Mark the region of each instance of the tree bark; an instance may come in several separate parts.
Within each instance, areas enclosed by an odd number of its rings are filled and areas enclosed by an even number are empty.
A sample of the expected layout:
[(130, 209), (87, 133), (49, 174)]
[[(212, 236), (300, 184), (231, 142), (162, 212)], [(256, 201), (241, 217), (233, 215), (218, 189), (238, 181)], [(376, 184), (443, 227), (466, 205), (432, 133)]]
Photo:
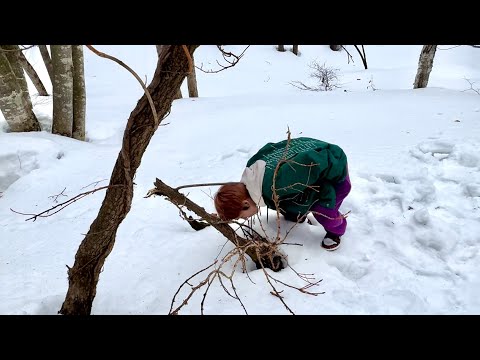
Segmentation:
[(51, 60), (49, 52), (46, 45), (38, 45), (41, 55), (45, 65), (50, 78), (52, 85), (53, 83), (53, 69)]
[(27, 84), (25, 77), (24, 72), (18, 60), (17, 53), (21, 51), (18, 45), (0, 45), (0, 48), (6, 50), (4, 53), (10, 64), (11, 69), (15, 75), (18, 84), (20, 88), (23, 93), (23, 97), (25, 102), (25, 108), (33, 108)]
[(284, 45), (278, 45), (277, 50), (281, 52), (285, 52), (285, 48)]
[(298, 45), (293, 45), (293, 47), (292, 52), (296, 55), (298, 56)]
[(424, 45), (421, 52), (419, 60), (418, 68), (414, 83), (414, 89), (419, 88), (423, 88), (427, 87), (429, 76), (433, 67), (434, 56), (435, 56), (437, 45)]
[(177, 93), (174, 98), (176, 101), (176, 99), (180, 99), (183, 98), (182, 93), (180, 87)]
[(12, 68), (12, 65), (7, 57), (7, 52), (0, 51), (0, 108), (3, 114), (11, 132), (41, 131), (40, 125), (34, 113), (30, 102), (26, 101), (26, 95), (22, 90), (17, 77)]
[(73, 76), (72, 72), (73, 68), (72, 57), (72, 45), (51, 45), (52, 62), (53, 70), (53, 118), (52, 133), (70, 137), (72, 137), (73, 119)]
[(86, 104), (86, 95), (84, 71), (84, 64), (83, 45), (72, 45), (73, 80), (73, 116), (72, 135), (74, 139), (85, 141), (85, 126)]
[[(107, 257), (113, 248), (118, 228), (130, 210), (133, 194), (133, 179), (146, 149), (159, 124), (155, 124), (147, 97), (143, 95), (130, 115), (125, 129), (122, 147), (112, 172), (108, 189), (96, 219), (92, 223), (75, 256), (74, 266), (68, 270), (69, 287), (66, 296), (59, 313), (66, 315), (87, 315), (91, 313), (92, 304), (96, 294), (96, 288), (101, 270)], [(157, 110), (159, 120), (163, 118), (170, 110), (174, 98), (188, 70), (188, 60), (181, 46), (163, 45), (160, 51), (155, 73), (148, 89)], [(187, 45), (189, 51), (192, 55), (198, 45)]]
[(342, 47), (342, 45), (329, 45), (330, 49), (333, 51), (340, 51)]
[(37, 91), (40, 96), (47, 96), (49, 95), (46, 89), (36, 71), (33, 67), (28, 61), (21, 50), (20, 52), (16, 52), (18, 62), (29, 77), (35, 87)]
[[(183, 97), (181, 90), (181, 87), (179, 87), (178, 91), (174, 97), (174, 100), (178, 99), (182, 99)], [(163, 45), (156, 45), (157, 55), (160, 56), (160, 53), (161, 55)], [(192, 59), (193, 61), (193, 58)]]
[(194, 59), (192, 56), (192, 73), (187, 75), (187, 85), (188, 87), (189, 97), (198, 97), (198, 92), (195, 67), (194, 60)]

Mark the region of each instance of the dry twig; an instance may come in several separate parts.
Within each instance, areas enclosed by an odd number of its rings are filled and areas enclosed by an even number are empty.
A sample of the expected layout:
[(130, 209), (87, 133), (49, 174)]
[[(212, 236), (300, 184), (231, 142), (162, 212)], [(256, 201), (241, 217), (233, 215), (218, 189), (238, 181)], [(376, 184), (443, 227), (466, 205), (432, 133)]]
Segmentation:
[[(117, 187), (121, 187), (125, 185), (118, 184), (120, 185), (113, 185), (105, 186), (89, 191), (81, 193), (66, 201), (62, 203), (56, 205), (48, 209), (36, 214), (28, 213), (24, 213), (14, 210), (10, 208), (11, 211), (18, 214), (26, 216), (32, 216), (24, 221), (32, 220), (36, 222), (36, 219), (40, 217), (40, 218), (49, 217), (59, 212), (68, 206), (79, 200), (84, 197), (94, 193), (101, 190)], [(54, 212), (50, 213), (52, 210), (56, 210)]]
[(86, 45), (86, 47), (99, 56), (105, 58), (109, 59), (117, 63), (121, 66), (128, 70), (137, 80), (141, 85), (149, 102), (153, 115), (155, 123), (155, 127), (159, 126), (159, 121), (157, 113), (151, 96), (145, 85), (142, 80), (135, 71), (123, 62), (115, 57), (104, 53), (96, 49), (91, 45)]
[(58, 203), (58, 197), (62, 196), (67, 197), (68, 197), (68, 196), (64, 194), (65, 189), (66, 191), (66, 186), (59, 194), (50, 196), (47, 198), (52, 199), (54, 199), (52, 200), (56, 203)]
[(472, 91), (479, 95), (480, 95), (480, 90), (479, 88), (475, 88), (473, 87), (476, 82), (473, 82), (466, 78), (463, 78), (469, 83), (470, 87), (471, 88), (467, 89), (462, 91)]
[(223, 57), (223, 58), (228, 65), (224, 65), (222, 64), (217, 60), (216, 59), (217, 64), (221, 67), (217, 70), (209, 69), (211, 70), (204, 70), (203, 67), (203, 63), (200, 67), (196, 66), (195, 67), (199, 70), (205, 73), (217, 73), (223, 71), (227, 69), (235, 66), (240, 60), (243, 56), (245, 52), (250, 46), (249, 44), (245, 49), (244, 49), (240, 55), (236, 55), (231, 52), (229, 52), (225, 51), (222, 45), (217, 45), (217, 47), (220, 51)]

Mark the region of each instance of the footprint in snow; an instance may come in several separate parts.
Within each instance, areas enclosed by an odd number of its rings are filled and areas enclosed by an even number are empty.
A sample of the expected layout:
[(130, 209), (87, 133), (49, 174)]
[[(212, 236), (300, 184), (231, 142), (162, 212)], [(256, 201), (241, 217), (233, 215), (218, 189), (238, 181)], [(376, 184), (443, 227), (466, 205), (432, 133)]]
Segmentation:
[(432, 155), (440, 158), (444, 158), (451, 154), (453, 150), (455, 145), (449, 142), (440, 140), (435, 140), (437, 141), (425, 142), (418, 145), (418, 149), (425, 154), (431, 153)]
[(234, 153), (228, 153), (224, 154), (219, 157), (219, 161), (221, 161), (225, 160), (234, 156)]

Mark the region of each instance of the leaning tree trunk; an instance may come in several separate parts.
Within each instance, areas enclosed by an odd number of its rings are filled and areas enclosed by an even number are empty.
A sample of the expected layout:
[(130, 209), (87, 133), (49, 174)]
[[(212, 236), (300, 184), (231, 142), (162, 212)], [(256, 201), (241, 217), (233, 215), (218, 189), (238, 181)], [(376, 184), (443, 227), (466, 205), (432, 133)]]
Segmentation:
[(49, 52), (46, 45), (38, 45), (41, 55), (45, 65), (50, 78), (51, 83), (53, 84), (53, 71), (52, 64)]
[(33, 108), (27, 84), (25, 77), (24, 72), (21, 65), (18, 60), (17, 54), (16, 53), (21, 51), (18, 45), (0, 45), (0, 49), (5, 50), (5, 55), (10, 63), (11, 69), (15, 75), (18, 84), (23, 93), (23, 96), (26, 108)]
[(296, 55), (298, 56), (298, 45), (293, 45), (292, 52)]
[(28, 61), (22, 51), (18, 51), (20, 52), (16, 52), (18, 62), (29, 77), (35, 87), (37, 91), (40, 96), (47, 96), (49, 95), (46, 89), (36, 71), (33, 67)]
[(26, 102), (26, 97), (17, 80), (17, 75), (13, 72), (11, 64), (8, 59), (5, 52), (0, 50), (0, 108), (3, 114), (11, 132), (41, 131), (40, 125), (34, 113), (30, 102)]
[(53, 72), (53, 110), (52, 133), (70, 137), (72, 137), (73, 115), (73, 77), (72, 70), (73, 66), (72, 59), (72, 45), (51, 45), (51, 49)]
[(73, 78), (73, 123), (72, 134), (74, 139), (85, 141), (85, 124), (86, 102), (86, 96), (84, 72), (84, 62), (83, 49), (82, 45), (72, 45)]
[[(87, 315), (91, 313), (92, 304), (96, 294), (96, 288), (101, 270), (107, 257), (111, 251), (114, 245), (117, 229), (126, 216), (130, 209), (133, 196), (133, 179), (146, 149), (159, 124), (155, 124), (147, 97), (143, 95), (130, 115), (124, 133), (123, 143), (112, 173), (108, 189), (96, 219), (92, 223), (89, 230), (76, 253), (74, 266), (68, 270), (69, 287), (66, 296), (59, 313), (66, 315)], [(170, 110), (172, 102), (188, 70), (188, 62), (182, 46), (164, 45), (160, 48), (156, 71), (148, 88), (149, 92), (157, 109), (158, 118), (162, 119)], [(187, 45), (188, 50), (192, 55), (198, 45)]]
[(193, 56), (192, 58), (192, 71), (191, 73), (187, 75), (187, 83), (189, 95), (189, 97), (198, 97), (198, 92), (196, 76), (196, 75)]
[(414, 83), (414, 89), (419, 88), (423, 88), (427, 87), (429, 76), (433, 67), (433, 63), (437, 45), (424, 45), (420, 55), (418, 68), (416, 76)]

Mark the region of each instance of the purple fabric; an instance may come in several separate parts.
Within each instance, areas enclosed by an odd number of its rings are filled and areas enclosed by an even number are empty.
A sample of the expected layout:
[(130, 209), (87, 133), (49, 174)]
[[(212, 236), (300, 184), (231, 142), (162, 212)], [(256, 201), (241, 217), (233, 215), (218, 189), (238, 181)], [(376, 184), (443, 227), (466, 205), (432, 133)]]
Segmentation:
[(316, 220), (324, 227), (326, 231), (340, 236), (344, 234), (346, 230), (347, 224), (347, 219), (341, 218), (333, 220), (329, 218), (336, 218), (340, 216), (339, 209), (342, 203), (345, 198), (349, 193), (351, 189), (351, 184), (348, 173), (344, 181), (335, 185), (336, 195), (336, 204), (334, 209), (330, 209), (323, 207), (319, 205), (314, 205), (311, 209), (316, 212), (323, 214), (329, 217), (327, 218), (321, 215), (313, 213)]

